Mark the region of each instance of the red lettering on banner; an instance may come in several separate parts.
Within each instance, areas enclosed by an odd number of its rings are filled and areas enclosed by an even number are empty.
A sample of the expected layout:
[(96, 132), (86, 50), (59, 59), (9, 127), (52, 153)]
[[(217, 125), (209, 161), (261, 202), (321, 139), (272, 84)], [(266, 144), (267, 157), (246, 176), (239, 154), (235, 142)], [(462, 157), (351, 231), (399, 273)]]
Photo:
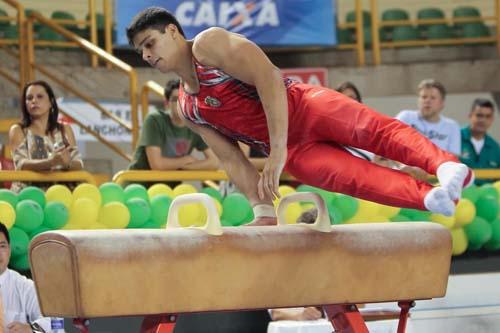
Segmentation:
[(309, 84), (313, 85), (328, 86), (327, 73), (328, 75), (327, 68), (289, 68), (285, 69), (281, 69), (283, 75), (292, 79), (296, 80), (300, 82)]

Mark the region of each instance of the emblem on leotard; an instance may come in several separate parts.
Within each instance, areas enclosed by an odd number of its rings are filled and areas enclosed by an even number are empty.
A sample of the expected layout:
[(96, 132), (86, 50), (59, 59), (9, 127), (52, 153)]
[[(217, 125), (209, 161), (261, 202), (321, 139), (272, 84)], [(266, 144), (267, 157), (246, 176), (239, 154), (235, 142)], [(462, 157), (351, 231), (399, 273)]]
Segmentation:
[(216, 98), (209, 96), (207, 96), (204, 101), (206, 105), (213, 107), (219, 107), (221, 106), (221, 102)]

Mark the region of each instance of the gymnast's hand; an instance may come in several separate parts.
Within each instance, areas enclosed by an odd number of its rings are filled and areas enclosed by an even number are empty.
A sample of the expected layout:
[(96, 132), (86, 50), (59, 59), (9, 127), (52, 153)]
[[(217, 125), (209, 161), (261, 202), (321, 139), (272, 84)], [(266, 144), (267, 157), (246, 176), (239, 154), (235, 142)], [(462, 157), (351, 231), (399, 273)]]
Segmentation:
[(322, 312), (317, 309), (318, 308), (312, 307), (307, 307), (299, 314), (298, 319), (299, 320), (306, 320), (304, 321), (311, 320), (317, 320), (321, 318), (322, 318)]
[(272, 150), (266, 162), (258, 183), (258, 194), (260, 199), (263, 200), (267, 197), (272, 199), (281, 197), (278, 190), (280, 177), (286, 162), (287, 156), (287, 152), (286, 147), (283, 149), (276, 149)]

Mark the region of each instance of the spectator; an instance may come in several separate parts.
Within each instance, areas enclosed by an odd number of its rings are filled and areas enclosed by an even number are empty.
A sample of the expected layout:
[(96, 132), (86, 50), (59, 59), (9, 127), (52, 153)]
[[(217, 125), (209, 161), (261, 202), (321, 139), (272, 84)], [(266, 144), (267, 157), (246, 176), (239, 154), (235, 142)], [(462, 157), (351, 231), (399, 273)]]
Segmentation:
[[(16, 170), (46, 171), (79, 170), (83, 169), (83, 163), (77, 148), (73, 131), (69, 125), (63, 124), (58, 121), (59, 110), (54, 93), (49, 84), (44, 81), (36, 81), (26, 84), (23, 90), (21, 101), (22, 118), (20, 123), (12, 126), (9, 132), (9, 143), (12, 150), (14, 165)], [(12, 189), (17, 192), (29, 184), (17, 182), (12, 185)], [(40, 187), (47, 187), (52, 184), (36, 184)]]
[[(190, 170), (216, 169), (218, 166), (218, 162), (212, 151), (208, 147), (200, 136), (192, 131), (184, 124), (184, 120), (180, 117), (177, 111), (177, 104), (179, 84), (179, 80), (170, 80), (166, 85), (164, 94), (165, 98), (164, 102), (166, 111), (154, 111), (149, 113), (146, 117), (144, 121), (138, 146), (135, 152), (134, 157), (129, 169), (142, 170), (175, 170), (179, 169)], [(199, 160), (190, 155), (194, 149), (203, 152), (205, 159)]]
[(3, 305), (3, 326), (0, 326), (2, 332), (13, 333), (51, 332), (51, 319), (47, 317), (42, 317), (33, 281), (30, 280), (16, 272), (7, 268), (10, 258), (11, 251), (9, 235), (6, 226), (0, 222), (0, 278), (1, 302)]
[[(492, 127), (494, 119), (495, 111), (493, 103), (486, 99), (478, 98), (473, 102), (469, 116), (469, 125), (461, 129), (462, 150), (460, 156), (460, 160), (471, 168), (483, 168), (494, 169), (499, 168), (500, 162), (500, 152), (498, 143), (486, 132)], [(492, 180), (477, 179), (475, 183), (479, 185)]]

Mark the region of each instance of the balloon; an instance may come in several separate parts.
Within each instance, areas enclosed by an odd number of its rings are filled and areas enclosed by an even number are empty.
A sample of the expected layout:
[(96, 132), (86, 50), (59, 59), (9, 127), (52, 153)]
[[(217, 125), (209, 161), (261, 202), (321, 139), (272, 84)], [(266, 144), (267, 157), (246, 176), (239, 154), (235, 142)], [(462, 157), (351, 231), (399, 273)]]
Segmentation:
[(302, 208), (299, 202), (293, 202), (288, 205), (285, 211), (285, 220), (287, 224), (295, 224), (302, 213)]
[(129, 223), (127, 227), (130, 228), (139, 228), (150, 218), (151, 214), (151, 209), (148, 202), (142, 198), (136, 197), (132, 197), (126, 201), (126, 205), (130, 213), (130, 219)]
[(296, 192), (310, 192), (317, 193), (319, 189), (315, 187), (308, 185), (304, 184), (300, 184), (296, 189)]
[(481, 196), (476, 202), (476, 214), (481, 217), (488, 221), (492, 221), (497, 218), (498, 211), (499, 209), (499, 205), (498, 201), (496, 197), (489, 195)]
[(124, 191), (125, 197), (125, 202), (133, 198), (139, 198), (143, 200), (147, 203), (149, 203), (149, 197), (148, 193), (146, 189), (143, 185), (139, 184), (131, 184), (126, 187)]
[(34, 230), (42, 224), (44, 216), (43, 210), (39, 204), (32, 200), (26, 199), (19, 202), (16, 207), (16, 217), (15, 226), (23, 230), (28, 233)]
[(98, 209), (101, 205), (102, 201), (101, 194), (98, 188), (94, 185), (86, 183), (84, 183), (79, 185), (74, 189), (73, 194), (73, 200), (77, 200), (81, 198), (86, 198), (91, 200), (96, 203)]
[(73, 196), (70, 190), (66, 186), (57, 184), (48, 188), (45, 194), (46, 201), (49, 202), (60, 202), (64, 204), (68, 209), (70, 208), (73, 201)]
[(45, 205), (46, 201), (44, 192), (39, 188), (33, 186), (29, 186), (22, 189), (18, 196), (18, 200), (19, 202), (25, 200), (32, 200), (36, 202), (43, 208)]
[(124, 203), (125, 201), (125, 194), (123, 188), (119, 185), (115, 183), (109, 182), (107, 182), (100, 185), (99, 189), (101, 196), (102, 201), (102, 205), (104, 205), (111, 202), (119, 202)]
[(492, 228), (490, 224), (485, 220), (477, 216), (472, 222), (464, 227), (465, 232), (469, 241), (469, 244), (474, 248), (479, 248), (491, 239), (492, 235)]
[(96, 202), (90, 198), (84, 197), (80, 197), (82, 198), (75, 199), (71, 207), (69, 217), (70, 215), (70, 221), (67, 223), (73, 223), (77, 225), (82, 229), (86, 229), (92, 224), (97, 222), (99, 208)]
[(448, 217), (441, 214), (431, 214), (430, 219), (432, 221), (440, 224), (444, 226), (449, 229), (452, 229), (456, 223), (455, 218), (454, 216)]
[(158, 183), (160, 184), (155, 184), (150, 187), (147, 191), (150, 202), (155, 196), (160, 195), (165, 195), (171, 198), (175, 197), (174, 196), (174, 193), (172, 189), (168, 185)]
[(10, 265), (15, 269), (19, 271), (28, 271), (30, 268), (29, 256), (26, 252), (25, 254), (13, 257), (10, 261)]
[(356, 213), (356, 216), (361, 218), (368, 219), (371, 217), (380, 215), (381, 208), (379, 204), (370, 201), (359, 199), (358, 209)]
[(468, 187), (464, 189), (463, 189), (461, 197), (469, 200), (474, 203), (476, 202), (479, 197), (479, 190), (477, 186), (476, 185), (472, 185)]
[(484, 196), (492, 196), (496, 198), (498, 201), (499, 197), (499, 194), (496, 188), (491, 184), (483, 184), (479, 189), (479, 196), (480, 198)]
[(67, 207), (61, 202), (56, 201), (54, 202), (48, 202), (44, 210), (44, 220), (43, 224), (50, 230), (60, 229), (66, 224), (69, 218), (69, 212)]
[(197, 226), (201, 226), (205, 225), (207, 217), (206, 210), (202, 204), (187, 204), (180, 207), (178, 215), (179, 223), (182, 227)]
[(451, 230), (452, 240), (452, 254), (455, 255), (459, 255), (463, 253), (467, 250), (468, 243), (467, 236), (464, 231), (463, 228), (456, 228), (458, 229), (453, 229)]
[(201, 189), (200, 193), (204, 193), (207, 194), (213, 198), (220, 203), (223, 201), (222, 196), (220, 192), (213, 188), (209, 187), (205, 187)]
[(16, 227), (12, 227), (9, 231), (10, 243), (11, 253), (13, 257), (19, 256), (27, 253), (28, 249), (29, 241), (29, 236), (25, 231), (21, 229)]
[(343, 218), (342, 213), (340, 209), (332, 205), (328, 208), (330, 219), (330, 221), (332, 225), (335, 224), (342, 224), (343, 222)]
[(456, 207), (455, 218), (456, 222), (455, 227), (461, 227), (471, 223), (475, 217), (476, 215), (476, 208), (473, 203), (473, 202), (468, 199), (461, 199), (458, 203)]
[(193, 185), (185, 183), (183, 183), (176, 186), (173, 191), (174, 193), (174, 197), (185, 194), (197, 193), (197, 190)]
[(279, 185), (278, 191), (282, 197), (292, 193), (295, 193), (296, 191), (293, 187), (286, 185), (281, 185), (280, 187)]
[(498, 190), (496, 191), (500, 193), (500, 180), (496, 181), (494, 184), (493, 182), (493, 188), (494, 186), (496, 190)]
[(152, 219), (148, 220), (140, 227), (143, 229), (156, 229), (160, 228), (160, 226), (156, 224), (157, 223), (152, 220), (150, 220)]
[(170, 197), (164, 194), (160, 194), (155, 196), (151, 200), (151, 220), (156, 226), (160, 227), (165, 225), (167, 220), (169, 210), (172, 200)]
[(414, 209), (402, 208), (399, 214), (406, 216), (412, 221), (431, 221), (431, 213), (427, 211), (423, 211)]
[(249, 213), (252, 209), (248, 201), (245, 196), (240, 193), (231, 193), (224, 199), (222, 204), (223, 208), (222, 219), (229, 221), (234, 225), (240, 225), (245, 219)]
[(32, 239), (39, 234), (48, 231), (52, 230), (42, 224), (41, 226), (32, 231), (29, 235), (29, 238)]
[(408, 222), (412, 220), (408, 217), (404, 215), (399, 214), (397, 215), (396, 215), (391, 218), (390, 217), (390, 221), (395, 222)]
[(340, 211), (344, 220), (345, 221), (351, 219), (356, 213), (357, 212), (359, 203), (356, 199), (348, 195), (338, 194), (334, 202), (334, 206), (338, 208)]
[(500, 250), (500, 219), (496, 218), (493, 222), (491, 222), (492, 235), (490, 239), (484, 246), (484, 248), (490, 251), (493, 251)]
[(16, 207), (16, 206), (18, 202), (18, 198), (17, 194), (10, 190), (6, 189), (0, 189), (0, 201), (4, 201), (9, 203), (12, 207)]
[(130, 213), (128, 208), (123, 203), (114, 201), (107, 203), (100, 209), (98, 219), (98, 223), (108, 228), (113, 229), (121, 229), (126, 228), (130, 221)]
[(4, 201), (0, 201), (0, 222), (4, 224), (5, 225), (7, 229), (9, 229), (14, 225), (16, 218), (16, 213), (14, 209), (11, 205), (10, 203)]
[(401, 208), (397, 207), (390, 206), (384, 205), (380, 205), (379, 203), (379, 212), (380, 216), (382, 216), (386, 217), (386, 221), (391, 218), (397, 215), (401, 210)]

